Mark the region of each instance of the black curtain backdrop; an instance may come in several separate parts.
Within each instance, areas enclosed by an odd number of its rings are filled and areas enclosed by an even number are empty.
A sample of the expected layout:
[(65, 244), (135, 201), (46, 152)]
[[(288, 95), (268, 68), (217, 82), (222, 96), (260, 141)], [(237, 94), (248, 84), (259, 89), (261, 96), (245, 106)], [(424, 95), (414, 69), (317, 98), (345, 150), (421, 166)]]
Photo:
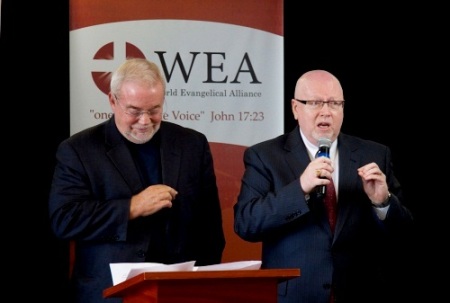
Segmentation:
[[(426, 80), (434, 76), (428, 69), (441, 63), (436, 57), (439, 49), (435, 36), (440, 26), (423, 22), (415, 14), (407, 13), (402, 9), (394, 11), (392, 7), (367, 9), (336, 7), (307, 7), (297, 2), (285, 0), (285, 131), (291, 130), (295, 125), (289, 106), (297, 78), (309, 69), (325, 69), (335, 74), (343, 85), (346, 102), (343, 132), (383, 143), (391, 147), (396, 174), (403, 186), (408, 205), (416, 217), (418, 250), (434, 253), (432, 257), (422, 252), (411, 251), (409, 257), (414, 263), (414, 272), (421, 284), (430, 280), (423, 270), (432, 267), (429, 262), (436, 258), (442, 242), (432, 240), (438, 230), (435, 217), (441, 208), (435, 197), (440, 196), (444, 186), (434, 186), (442, 180), (433, 176), (448, 174), (444, 169), (445, 153), (433, 153), (434, 145), (444, 144), (437, 131), (427, 132), (423, 127), (438, 128), (437, 123), (445, 124), (445, 109), (439, 106), (444, 99), (430, 99), (430, 93), (436, 86), (427, 87)], [(13, 270), (3, 277), (25, 290), (17, 293), (19, 297), (41, 298), (46, 301), (63, 302), (68, 273), (68, 261), (67, 246), (56, 240), (51, 233), (48, 225), (47, 202), (57, 144), (69, 135), (69, 22), (68, 1), (30, 1), (26, 4), (13, 0), (2, 0), (1, 35), (1, 96), (3, 135), (3, 226), (3, 263)], [(386, 251), (397, 259), (405, 256)], [(427, 115), (427, 109), (433, 110), (434, 115)], [(441, 159), (430, 162), (431, 156)], [(438, 116), (438, 122), (428, 121)], [(432, 227), (429, 232), (425, 233), (425, 227)], [(434, 294), (427, 292), (428, 298)]]

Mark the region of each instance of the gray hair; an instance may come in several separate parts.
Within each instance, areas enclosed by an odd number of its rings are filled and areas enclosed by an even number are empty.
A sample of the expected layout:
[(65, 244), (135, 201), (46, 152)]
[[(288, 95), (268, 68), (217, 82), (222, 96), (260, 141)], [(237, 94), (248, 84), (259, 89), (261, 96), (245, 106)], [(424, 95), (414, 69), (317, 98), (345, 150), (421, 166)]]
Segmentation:
[(110, 86), (110, 90), (115, 96), (119, 95), (123, 83), (128, 82), (135, 82), (140, 83), (149, 87), (154, 87), (156, 84), (161, 83), (165, 93), (166, 87), (166, 82), (158, 66), (154, 63), (146, 59), (142, 58), (129, 58), (116, 69), (113, 73), (111, 79)]

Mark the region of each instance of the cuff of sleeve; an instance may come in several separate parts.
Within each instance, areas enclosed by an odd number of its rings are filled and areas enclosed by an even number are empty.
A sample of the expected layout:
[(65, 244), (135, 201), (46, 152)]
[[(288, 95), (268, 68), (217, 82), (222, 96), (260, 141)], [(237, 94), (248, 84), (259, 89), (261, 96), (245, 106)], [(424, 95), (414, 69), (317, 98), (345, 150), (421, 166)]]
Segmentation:
[(386, 199), (383, 203), (379, 204), (376, 204), (372, 203), (372, 206), (376, 208), (384, 208), (390, 205), (390, 201), (391, 197), (392, 196), (390, 192), (388, 192), (388, 195)]

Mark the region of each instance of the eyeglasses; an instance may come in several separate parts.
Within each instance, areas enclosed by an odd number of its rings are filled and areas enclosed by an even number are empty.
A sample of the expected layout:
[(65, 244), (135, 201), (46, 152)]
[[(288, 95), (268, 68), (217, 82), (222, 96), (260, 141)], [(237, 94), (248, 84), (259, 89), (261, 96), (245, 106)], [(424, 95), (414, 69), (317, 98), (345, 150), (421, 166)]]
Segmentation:
[(145, 113), (151, 117), (159, 115), (162, 113), (162, 108), (160, 107), (158, 107), (148, 111), (142, 111), (132, 107), (125, 107), (120, 103), (119, 99), (115, 94), (114, 97), (117, 102), (117, 103), (126, 114), (131, 116), (134, 118), (140, 118)]
[(301, 100), (294, 98), (294, 100), (306, 105), (306, 107), (313, 110), (317, 109), (321, 109), (324, 105), (326, 103), (331, 110), (336, 110), (340, 109), (344, 107), (344, 102), (346, 101), (330, 101), (310, 100)]

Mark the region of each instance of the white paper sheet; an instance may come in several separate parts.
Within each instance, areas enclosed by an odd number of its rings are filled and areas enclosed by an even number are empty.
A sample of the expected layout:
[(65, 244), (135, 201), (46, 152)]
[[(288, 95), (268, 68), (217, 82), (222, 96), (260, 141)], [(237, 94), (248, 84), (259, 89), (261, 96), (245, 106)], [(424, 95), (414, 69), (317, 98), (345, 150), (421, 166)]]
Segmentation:
[(182, 271), (193, 271), (195, 261), (190, 261), (188, 262), (179, 263), (173, 264), (168, 264), (146, 262), (128, 263), (110, 263), (110, 267), (112, 275), (113, 285), (120, 283), (137, 275), (144, 272), (159, 272)]
[(238, 262), (234, 262), (222, 263), (213, 265), (203, 266), (194, 267), (194, 270), (199, 271), (214, 271), (219, 270), (217, 271), (224, 270), (256, 270), (260, 269), (262, 261), (236, 261)]
[(223, 263), (205, 266), (194, 266), (196, 260), (187, 262), (172, 264), (167, 264), (146, 262), (128, 263), (110, 263), (111, 274), (112, 274), (113, 285), (115, 285), (140, 274), (146, 272), (159, 272), (182, 271), (198, 271), (243, 270), (258, 270), (261, 266), (262, 261), (242, 261)]

